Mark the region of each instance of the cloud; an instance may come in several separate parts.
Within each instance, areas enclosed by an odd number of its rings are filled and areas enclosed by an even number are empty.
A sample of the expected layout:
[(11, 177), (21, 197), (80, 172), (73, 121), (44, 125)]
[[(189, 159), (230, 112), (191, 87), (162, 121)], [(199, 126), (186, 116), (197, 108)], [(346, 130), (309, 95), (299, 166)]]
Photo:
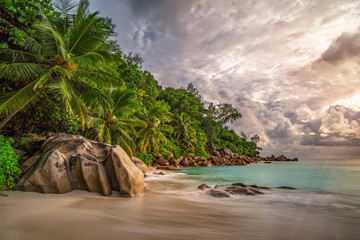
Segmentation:
[[(286, 152), (290, 155), (299, 154), (322, 154), (340, 152), (359, 153), (358, 147), (360, 106), (355, 106), (360, 84), (359, 58), (360, 54), (360, 1), (326, 0), (313, 1), (309, 0), (261, 0), (257, 1), (217, 0), (210, 1), (198, 0), (179, 1), (167, 0), (126, 0), (122, 1), (110, 0), (98, 1), (90, 0), (100, 10), (101, 14), (112, 17), (118, 28), (118, 40), (125, 51), (138, 52), (145, 59), (144, 68), (150, 71), (163, 86), (184, 87), (191, 82), (198, 88), (205, 102), (229, 102), (242, 113), (243, 117), (229, 127), (239, 133), (243, 131), (250, 136), (258, 133), (265, 154)], [(351, 101), (345, 100), (355, 98)]]
[(301, 145), (333, 146), (351, 146), (360, 147), (360, 124), (359, 111), (341, 106), (333, 106), (328, 109), (324, 115), (320, 117), (321, 123), (317, 129), (313, 129), (314, 134), (310, 134), (303, 137), (301, 141)]
[(322, 54), (321, 59), (321, 60), (334, 64), (338, 64), (339, 62), (347, 60), (353, 58), (359, 59), (360, 53), (360, 32), (355, 32), (357, 33), (344, 33), (336, 39), (326, 51)]

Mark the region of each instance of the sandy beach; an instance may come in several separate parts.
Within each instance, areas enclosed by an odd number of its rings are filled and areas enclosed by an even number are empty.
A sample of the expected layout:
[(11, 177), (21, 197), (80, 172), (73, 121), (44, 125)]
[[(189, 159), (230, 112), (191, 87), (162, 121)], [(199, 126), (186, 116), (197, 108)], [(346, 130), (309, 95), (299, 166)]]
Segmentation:
[[(1, 240), (84, 239), (92, 240), (99, 239), (227, 239), (327, 239), (359, 239), (360, 235), (359, 227), (360, 223), (359, 212), (352, 209), (329, 209), (325, 207), (291, 203), (269, 203), (262, 201), (253, 201), (249, 199), (215, 199), (196, 194), (192, 190), (176, 194), (147, 191), (145, 193), (134, 198), (122, 198), (116, 192), (110, 197), (104, 197), (99, 194), (82, 191), (75, 191), (65, 194), (57, 195), (15, 191), (7, 191), (1, 192), (9, 196), (0, 196), (0, 236)], [(159, 190), (162, 184), (165, 189), (170, 189), (174, 184), (170, 179), (156, 180), (148, 182), (148, 187)]]

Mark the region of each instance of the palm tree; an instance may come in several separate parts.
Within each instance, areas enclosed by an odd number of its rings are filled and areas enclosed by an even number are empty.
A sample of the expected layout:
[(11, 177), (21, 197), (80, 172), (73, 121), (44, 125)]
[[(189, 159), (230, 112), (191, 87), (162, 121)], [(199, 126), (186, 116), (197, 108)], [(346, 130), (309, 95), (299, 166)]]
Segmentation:
[(14, 28), (22, 32), (25, 37), (24, 47), (14, 47), (0, 50), (0, 78), (19, 83), (24, 87), (15, 91), (0, 95), (0, 116), (6, 119), (0, 124), (0, 129), (18, 111), (37, 100), (39, 95), (44, 92), (49, 94), (61, 96), (70, 114), (79, 115), (83, 127), (88, 110), (86, 106), (95, 106), (101, 104), (105, 106), (109, 105), (110, 99), (101, 90), (114, 84), (119, 84), (121, 80), (109, 66), (112, 61), (111, 53), (104, 47), (104, 42), (109, 34), (107, 25), (104, 19), (97, 17), (98, 12), (88, 13), (88, 0), (81, 0), (78, 6), (76, 14), (57, 19), (49, 19), (43, 14), (40, 20), (32, 26), (36, 31), (36, 37), (31, 37), (4, 19), (0, 18), (0, 23), (10, 29)]
[(190, 117), (185, 113), (183, 112), (181, 115), (176, 118), (176, 125), (174, 128), (173, 134), (176, 139), (182, 143), (185, 147), (185, 148), (189, 148), (191, 151), (195, 151), (196, 145), (196, 131), (192, 124)]
[(111, 108), (104, 109), (100, 107), (95, 110), (96, 116), (91, 116), (88, 122), (89, 127), (92, 127), (96, 129), (98, 133), (96, 138), (100, 141), (106, 143), (115, 145), (116, 144), (121, 146), (131, 156), (135, 147), (135, 143), (131, 135), (135, 136), (134, 131), (134, 127), (144, 127), (144, 122), (139, 120), (135, 118), (131, 118), (131, 114), (140, 106), (136, 100), (136, 94), (133, 90), (127, 89), (123, 86), (123, 87), (117, 90), (112, 91), (109, 95), (111, 95), (113, 102), (110, 107)]
[(136, 116), (144, 123), (144, 127), (140, 128), (138, 135), (138, 144), (139, 150), (145, 153), (146, 151), (153, 152), (157, 155), (159, 152), (160, 141), (165, 144), (168, 142), (167, 138), (165, 134), (169, 134), (172, 132), (172, 128), (170, 125), (166, 125), (169, 121), (170, 123), (172, 114), (169, 112), (170, 108), (167, 103), (162, 101), (156, 102), (150, 105), (148, 109), (144, 108), (140, 111), (136, 113)]
[(256, 144), (260, 141), (260, 137), (256, 134), (250, 138), (252, 142), (256, 143)]

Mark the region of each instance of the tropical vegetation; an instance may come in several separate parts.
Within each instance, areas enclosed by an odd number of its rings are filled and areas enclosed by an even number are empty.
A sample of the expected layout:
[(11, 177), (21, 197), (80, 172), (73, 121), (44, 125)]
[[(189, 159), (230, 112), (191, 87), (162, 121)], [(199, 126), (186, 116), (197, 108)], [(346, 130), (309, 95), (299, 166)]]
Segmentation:
[(0, 135), (0, 189), (6, 189), (11, 188), (15, 186), (15, 181), (19, 176), (21, 173), (21, 169), (17, 166), (19, 158), (18, 154), (17, 156), (11, 146), (13, 142), (13, 138), (5, 138), (4, 136)]
[(115, 26), (110, 18), (101, 17), (98, 13), (89, 11), (89, 0), (72, 1), (68, 0), (0, 0), (0, 133), (9, 137), (27, 136), (31, 133), (52, 132), (64, 132), (81, 135), (109, 144), (119, 144), (128, 154), (138, 156), (150, 163), (154, 157), (165, 156), (171, 152), (176, 156), (191, 154), (208, 157), (204, 147), (209, 140), (219, 147), (224, 146), (239, 154), (252, 156), (258, 155), (260, 149), (257, 145), (260, 137), (254, 136), (250, 141), (236, 134), (229, 126), (242, 116), (230, 103), (212, 103), (205, 105), (199, 92), (192, 84), (179, 89), (169, 87), (163, 88), (149, 71), (143, 70), (143, 59), (136, 54), (123, 52), (115, 39)]

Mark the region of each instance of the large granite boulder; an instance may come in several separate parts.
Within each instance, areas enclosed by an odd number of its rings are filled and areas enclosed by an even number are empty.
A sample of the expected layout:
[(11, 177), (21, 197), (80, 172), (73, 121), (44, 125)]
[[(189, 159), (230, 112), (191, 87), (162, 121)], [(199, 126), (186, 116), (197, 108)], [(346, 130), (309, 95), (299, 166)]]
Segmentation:
[(133, 196), (144, 191), (144, 175), (139, 169), (131, 160), (124, 150), (120, 147), (89, 140), (79, 135), (72, 135), (61, 133), (57, 133), (49, 137), (42, 145), (39, 151), (32, 160), (26, 167), (28, 170), (20, 180), (16, 186), (17, 190), (38, 192), (45, 193), (65, 193), (74, 190), (84, 190), (92, 192), (98, 192), (107, 196), (112, 194), (112, 190), (119, 191), (121, 195)]
[(140, 159), (134, 156), (131, 159), (132, 161), (136, 166), (137, 167), (142, 171), (145, 176), (147, 174), (150, 173), (150, 170), (148, 166)]
[(229, 156), (231, 159), (233, 156), (233, 154), (231, 150), (225, 147), (220, 147), (222, 148), (218, 149), (221, 155), (224, 156)]

